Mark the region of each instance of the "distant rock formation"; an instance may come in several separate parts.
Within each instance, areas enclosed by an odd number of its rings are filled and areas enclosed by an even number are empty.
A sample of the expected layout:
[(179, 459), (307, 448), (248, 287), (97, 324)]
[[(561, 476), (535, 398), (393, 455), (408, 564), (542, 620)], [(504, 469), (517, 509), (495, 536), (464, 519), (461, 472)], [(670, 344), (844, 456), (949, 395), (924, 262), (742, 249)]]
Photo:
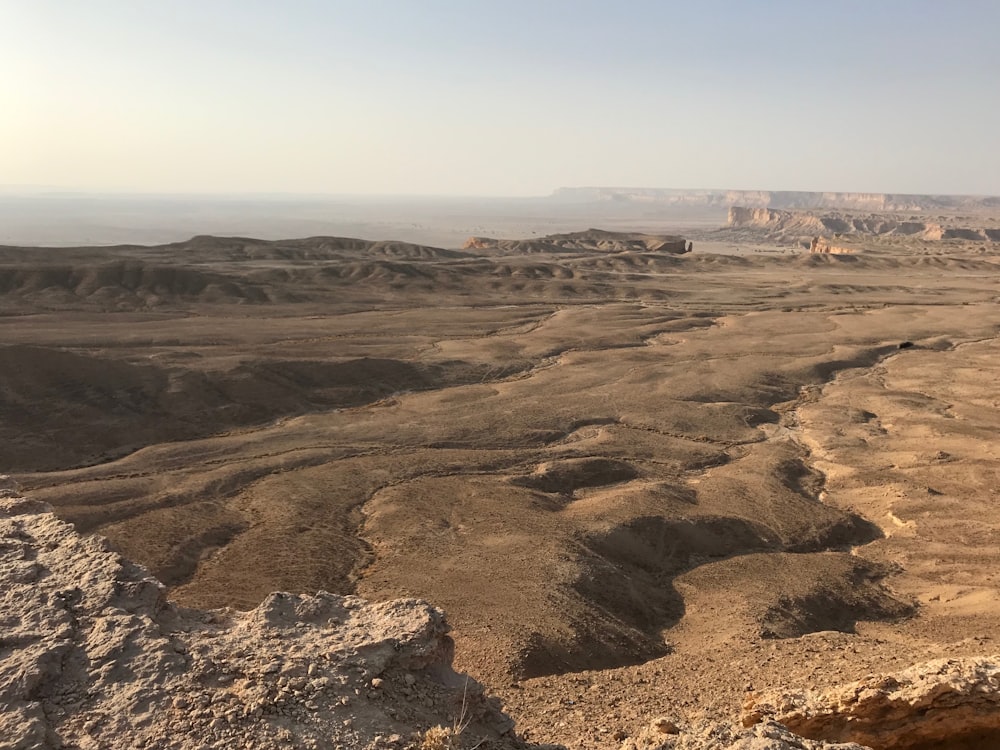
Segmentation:
[(462, 246), (462, 250), (480, 250), (496, 248), (500, 241), (493, 238), (472, 236), (468, 238)]
[(453, 647), (442, 612), (423, 601), (405, 600), (376, 604), (321, 592), (314, 596), (274, 593), (251, 611), (181, 609), (164, 600), (164, 587), (142, 568), (123, 559), (100, 537), (81, 538), (70, 525), (58, 520), (47, 505), (21, 497), (12, 481), (0, 476), (0, 745), (7, 750), (165, 748), (393, 748), (418, 747), (428, 731), (441, 742), (453, 740), (460, 724), (472, 741), (488, 737), (489, 747), (511, 750), (525, 746), (510, 733), (512, 723), (474, 681), (450, 670)]
[(1000, 242), (1000, 228), (953, 226), (959, 219), (947, 221), (942, 218), (932, 221), (914, 217), (899, 217), (876, 214), (855, 215), (836, 212), (826, 213), (817, 213), (745, 206), (732, 206), (728, 212), (727, 227), (761, 230), (770, 236), (788, 237), (818, 235), (829, 232), (839, 235), (874, 236), (902, 236), (927, 240), (960, 240), (982, 242)]
[(655, 188), (600, 187), (562, 187), (553, 192), (552, 199), (562, 202), (595, 202), (612, 201), (675, 206), (728, 208), (734, 206), (785, 209), (833, 209), (876, 212), (907, 212), (994, 209), (1000, 208), (1000, 197), (984, 196), (924, 195), (871, 193), (791, 191), (702, 190)]
[[(735, 206), (728, 209), (727, 225), (731, 227), (750, 227), (774, 229), (781, 228), (791, 221), (795, 215), (788, 211), (766, 208), (761, 208), (746, 206)], [(803, 218), (812, 219), (813, 226), (821, 226), (818, 220), (805, 214)]]
[(942, 659), (919, 665), (894, 675), (872, 675), (858, 682), (827, 691), (805, 690), (750, 697), (745, 707), (743, 724), (752, 725), (764, 720), (776, 721), (804, 737), (862, 744), (887, 750), (939, 747), (1000, 747), (1000, 656), (986, 658)]
[(692, 251), (692, 244), (679, 236), (614, 232), (596, 229), (591, 229), (580, 232), (548, 235), (534, 239), (508, 240), (483, 237), (470, 237), (463, 246), (462, 250), (498, 250), (510, 253), (556, 253), (593, 251), (606, 253), (627, 252), (649, 252), (675, 254), (683, 254)]
[(857, 251), (852, 248), (831, 245), (824, 237), (818, 236), (813, 238), (810, 245), (810, 253), (819, 254), (853, 254)]

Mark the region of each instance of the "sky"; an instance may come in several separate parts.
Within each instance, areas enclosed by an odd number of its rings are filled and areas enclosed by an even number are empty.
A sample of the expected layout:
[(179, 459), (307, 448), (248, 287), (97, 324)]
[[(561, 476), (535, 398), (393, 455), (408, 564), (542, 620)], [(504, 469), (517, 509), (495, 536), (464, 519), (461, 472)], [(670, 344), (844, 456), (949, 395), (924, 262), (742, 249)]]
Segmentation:
[(605, 186), (985, 194), (1000, 193), (1000, 1), (977, 0), (427, 0), (0, 0), (0, 185), (98, 191), (486, 196), (542, 196), (561, 186)]

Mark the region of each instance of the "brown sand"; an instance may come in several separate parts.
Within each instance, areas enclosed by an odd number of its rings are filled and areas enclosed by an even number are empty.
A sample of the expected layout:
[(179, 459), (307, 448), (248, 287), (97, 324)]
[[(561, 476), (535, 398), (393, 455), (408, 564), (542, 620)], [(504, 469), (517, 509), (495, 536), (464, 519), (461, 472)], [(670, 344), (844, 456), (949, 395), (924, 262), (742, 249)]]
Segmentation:
[(417, 595), (445, 609), (455, 629), (458, 667), (485, 681), (531, 738), (584, 747), (616, 747), (654, 714), (735, 716), (746, 692), (804, 683), (830, 685), (939, 656), (991, 653), (1000, 615), (996, 433), (997, 275), (1000, 257), (954, 242), (917, 255), (899, 251), (848, 256), (667, 254), (641, 251), (510, 255), (320, 238), (286, 243), (198, 237), (189, 243), (149, 248), (0, 251), (0, 467), (83, 531), (99, 531), (171, 587), (171, 595), (186, 605), (253, 607), (270, 591), (357, 593), (375, 601)]

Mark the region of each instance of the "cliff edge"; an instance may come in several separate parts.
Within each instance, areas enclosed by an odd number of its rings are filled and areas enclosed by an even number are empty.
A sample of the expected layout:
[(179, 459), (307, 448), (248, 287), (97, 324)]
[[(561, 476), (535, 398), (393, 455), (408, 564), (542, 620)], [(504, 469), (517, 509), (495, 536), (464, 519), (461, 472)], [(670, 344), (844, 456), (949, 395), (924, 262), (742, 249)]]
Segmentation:
[(632, 203), (642, 205), (727, 208), (733, 206), (803, 210), (835, 209), (840, 210), (884, 212), (889, 211), (993, 211), (1000, 205), (1000, 197), (988, 196), (907, 194), (848, 192), (741, 190), (713, 190), (653, 188), (607, 187), (594, 186), (590, 187), (563, 187), (554, 191), (551, 200), (567, 203), (580, 202), (605, 202)]
[(936, 217), (932, 219), (916, 216), (881, 214), (853, 214), (838, 212), (815, 213), (746, 206), (733, 206), (728, 211), (727, 228), (757, 230), (774, 239), (785, 239), (830, 233), (834, 235), (860, 238), (889, 236), (932, 241), (949, 240), (989, 243), (1000, 241), (1000, 227), (982, 217), (979, 225), (972, 226), (967, 223), (971, 217)]
[(142, 568), (123, 559), (100, 537), (80, 537), (72, 526), (57, 519), (47, 505), (21, 497), (10, 479), (0, 478), (0, 747), (18, 750), (69, 748), (112, 750), (120, 748), (362, 748), (457, 747), (464, 732), (484, 747), (509, 749), (525, 747), (511, 732), (513, 724), (475, 681), (451, 671), (453, 647), (442, 611), (421, 600), (402, 600), (377, 604), (321, 592), (314, 596), (273, 593), (251, 612), (184, 610), (164, 600), (164, 587)]

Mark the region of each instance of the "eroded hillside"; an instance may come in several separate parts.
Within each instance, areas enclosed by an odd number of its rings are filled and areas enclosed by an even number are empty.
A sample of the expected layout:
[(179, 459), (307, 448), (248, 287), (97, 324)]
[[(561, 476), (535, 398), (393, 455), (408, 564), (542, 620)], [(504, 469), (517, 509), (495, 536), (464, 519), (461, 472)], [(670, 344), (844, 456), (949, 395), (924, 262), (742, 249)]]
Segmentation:
[[(884, 515), (884, 493), (903, 465), (932, 466), (939, 449), (952, 457), (949, 471), (993, 472), (993, 456), (972, 450), (994, 409), (971, 385), (994, 375), (987, 358), (969, 358), (998, 335), (997, 256), (950, 246), (941, 252), (756, 257), (664, 252), (648, 245), (580, 246), (527, 255), (501, 245), (478, 252), (328, 238), (280, 242), (202, 237), (176, 246), (2, 250), (4, 367), (0, 375), (0, 460), (29, 492), (83, 532), (96, 531), (153, 572), (183, 606), (253, 608), (271, 592), (358, 594), (377, 602), (417, 596), (447, 610), (458, 649), (457, 664), (501, 696), (529, 738), (583, 747), (617, 747), (657, 715), (734, 717), (747, 693), (800, 681), (832, 685), (939, 656), (982, 654), (997, 616), (995, 582), (984, 573), (975, 583), (969, 607), (940, 608), (918, 581), (928, 573), (901, 531), (926, 512), (961, 545), (987, 549), (994, 522), (984, 506), (967, 519), (956, 487), (929, 480), (910, 515)], [(908, 369), (972, 371), (966, 389), (934, 378), (893, 386), (923, 444), (905, 459), (875, 431), (881, 409), (842, 387)], [(951, 404), (946, 447), (938, 400)], [(970, 562), (985, 572), (994, 562), (985, 551)], [(974, 585), (955, 576), (941, 586)], [(829, 403), (831, 417), (811, 416)]]

